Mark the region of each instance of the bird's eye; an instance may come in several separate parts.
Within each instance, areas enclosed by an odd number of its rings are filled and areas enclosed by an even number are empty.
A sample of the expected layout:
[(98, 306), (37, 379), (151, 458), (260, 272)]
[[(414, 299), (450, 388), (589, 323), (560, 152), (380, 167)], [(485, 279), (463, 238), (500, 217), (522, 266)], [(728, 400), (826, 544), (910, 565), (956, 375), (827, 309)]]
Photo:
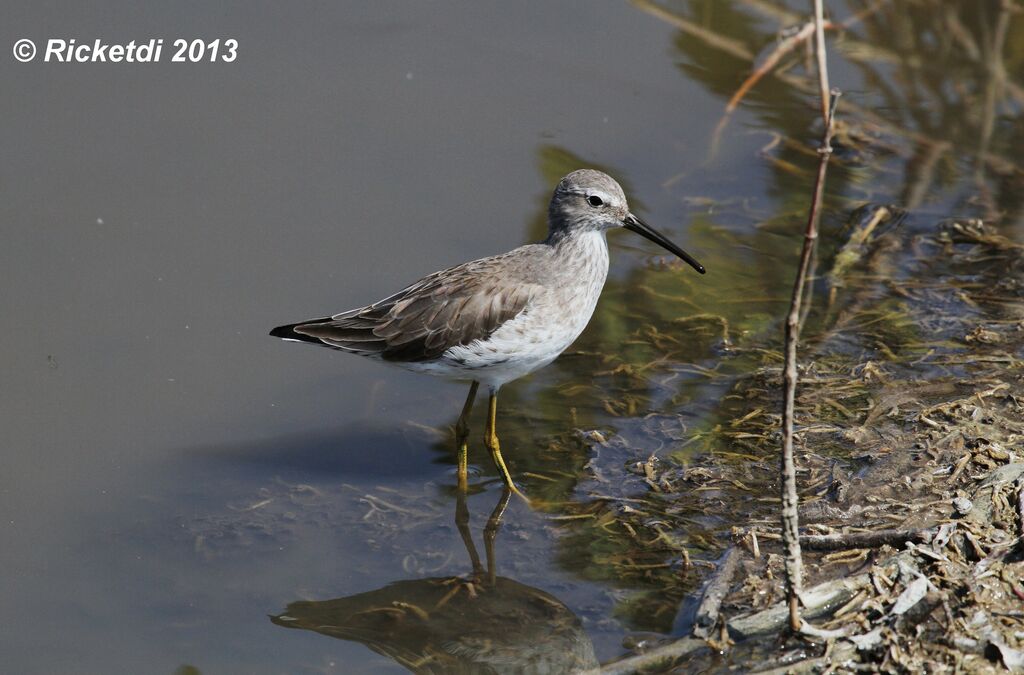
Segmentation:
[(603, 206), (604, 204), (603, 200), (599, 196), (593, 195), (587, 198), (588, 203), (592, 206), (597, 207)]

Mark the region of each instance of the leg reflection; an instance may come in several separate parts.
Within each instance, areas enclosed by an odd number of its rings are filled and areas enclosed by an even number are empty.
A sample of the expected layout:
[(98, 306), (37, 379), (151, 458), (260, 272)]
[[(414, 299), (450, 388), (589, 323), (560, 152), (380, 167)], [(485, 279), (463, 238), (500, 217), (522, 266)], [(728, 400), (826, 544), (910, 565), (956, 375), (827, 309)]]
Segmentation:
[(512, 492), (506, 488), (492, 511), (483, 531), (483, 535), (487, 562), (486, 575), (473, 539), (469, 523), (470, 519), (466, 493), (462, 491), (457, 491), (455, 518), (455, 523), (471, 561), (474, 581), (478, 583), (485, 582), (491, 586), (495, 585), (496, 573), (496, 561), (494, 547), (494, 542), (501, 525), (501, 520), (510, 500)]
[(512, 493), (508, 488), (506, 488), (491, 514), (484, 529), (484, 536), (485, 552), (487, 559), (487, 565), (488, 581), (492, 586), (495, 582), (496, 574), (496, 563), (494, 551), (494, 542), (501, 523), (501, 520), (510, 500)]
[[(483, 567), (472, 537), (472, 535), (469, 525), (469, 512), (467, 504), (466, 490), (460, 489), (457, 494), (455, 521), (458, 530), (469, 555), (473, 571), (473, 577), (478, 578), (483, 575)], [(490, 559), (490, 552), (487, 557)]]

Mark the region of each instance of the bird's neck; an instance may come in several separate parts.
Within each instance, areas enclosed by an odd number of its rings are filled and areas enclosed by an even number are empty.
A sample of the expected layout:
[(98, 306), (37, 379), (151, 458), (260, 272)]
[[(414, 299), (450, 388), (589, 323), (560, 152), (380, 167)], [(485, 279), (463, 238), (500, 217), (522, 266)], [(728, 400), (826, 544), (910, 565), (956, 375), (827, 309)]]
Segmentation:
[(599, 229), (558, 227), (559, 228), (552, 227), (543, 243), (553, 247), (574, 247), (587, 242), (594, 241), (595, 237), (604, 240), (604, 231)]
[(583, 267), (590, 267), (607, 273), (608, 263), (608, 251), (607, 242), (604, 230), (579, 230), (561, 233), (558, 237), (554, 231), (545, 243), (553, 248), (556, 258), (560, 260), (565, 268), (572, 269)]

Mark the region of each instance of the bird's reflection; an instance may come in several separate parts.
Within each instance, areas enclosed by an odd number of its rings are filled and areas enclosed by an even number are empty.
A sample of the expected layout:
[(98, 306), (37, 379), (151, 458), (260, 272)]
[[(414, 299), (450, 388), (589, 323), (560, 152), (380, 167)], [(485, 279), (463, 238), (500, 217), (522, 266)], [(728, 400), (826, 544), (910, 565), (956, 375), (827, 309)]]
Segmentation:
[(561, 601), (546, 592), (495, 574), (494, 541), (511, 494), (506, 489), (492, 512), (483, 531), (486, 565), (481, 562), (469, 525), (469, 512), (465, 494), (458, 492), (455, 521), (470, 558), (472, 573), (467, 577), (427, 578), (394, 582), (377, 590), (325, 601), (296, 601), (270, 620), (280, 626), (310, 630), (336, 638), (360, 642), (416, 673), (568, 673), (598, 666), (592, 644), (578, 619)]

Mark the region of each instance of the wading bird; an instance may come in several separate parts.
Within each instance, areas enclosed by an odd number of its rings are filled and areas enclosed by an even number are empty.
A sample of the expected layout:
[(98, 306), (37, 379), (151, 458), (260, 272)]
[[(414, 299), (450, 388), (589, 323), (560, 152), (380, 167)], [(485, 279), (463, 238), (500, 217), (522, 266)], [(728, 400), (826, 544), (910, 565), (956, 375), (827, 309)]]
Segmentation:
[(549, 364), (579, 336), (591, 318), (607, 276), (609, 261), (605, 232), (622, 226), (666, 248), (703, 274), (705, 270), (699, 262), (630, 212), (623, 190), (615, 180), (598, 170), (580, 169), (565, 176), (555, 188), (549, 207), (549, 235), (542, 243), (525, 245), (503, 254), (471, 261), (434, 273), (373, 304), (329, 316), (276, 327), (270, 334), (284, 339), (306, 342), (393, 363), (409, 370), (472, 382), (457, 425), (459, 489), (466, 490), (468, 419), (480, 383), (486, 385), (490, 396), (484, 441), (507, 487), (521, 496), (501, 455), (496, 428), (497, 394), (502, 385)]

